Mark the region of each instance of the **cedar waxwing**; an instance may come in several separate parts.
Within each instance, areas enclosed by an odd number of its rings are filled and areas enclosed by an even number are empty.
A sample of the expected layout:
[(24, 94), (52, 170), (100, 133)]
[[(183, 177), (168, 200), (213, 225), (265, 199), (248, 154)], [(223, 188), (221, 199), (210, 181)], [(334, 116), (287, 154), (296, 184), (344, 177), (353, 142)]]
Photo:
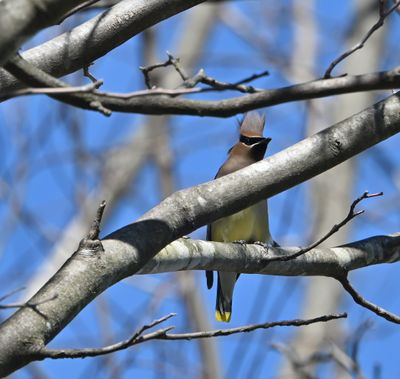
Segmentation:
[[(267, 202), (263, 201), (230, 216), (222, 218), (209, 225), (207, 229), (207, 240), (222, 242), (244, 241), (252, 243), (257, 241), (267, 243), (272, 242), (269, 230)], [(265, 116), (253, 111), (253, 112), (246, 113), (240, 125), (240, 139), (228, 152), (229, 156), (217, 173), (216, 179), (252, 164), (263, 159), (267, 146), (271, 139), (263, 137), (263, 132), (265, 120)], [(229, 322), (231, 318), (232, 306), (232, 299), (234, 286), (240, 274), (227, 272), (218, 272), (218, 283), (216, 305), (216, 319), (219, 321)], [(210, 290), (213, 284), (213, 271), (206, 271), (207, 282), (207, 286)]]

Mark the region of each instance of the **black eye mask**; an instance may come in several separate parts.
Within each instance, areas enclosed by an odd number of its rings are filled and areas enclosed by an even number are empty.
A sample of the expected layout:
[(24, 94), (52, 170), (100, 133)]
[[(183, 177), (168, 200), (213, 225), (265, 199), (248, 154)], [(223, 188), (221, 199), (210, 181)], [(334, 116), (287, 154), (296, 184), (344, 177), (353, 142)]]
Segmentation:
[(241, 142), (249, 146), (250, 146), (259, 142), (266, 139), (263, 137), (249, 137), (242, 135), (240, 135), (240, 142)]

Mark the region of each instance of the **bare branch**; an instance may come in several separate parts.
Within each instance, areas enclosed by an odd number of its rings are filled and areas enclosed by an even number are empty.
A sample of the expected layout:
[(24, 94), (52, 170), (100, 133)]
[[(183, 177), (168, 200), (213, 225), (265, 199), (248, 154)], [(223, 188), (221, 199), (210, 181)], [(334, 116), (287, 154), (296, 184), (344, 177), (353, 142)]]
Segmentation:
[(370, 310), (374, 313), (383, 318), (393, 323), (400, 324), (400, 317), (372, 303), (368, 301), (352, 287), (346, 275), (344, 276), (339, 276), (335, 278), (341, 283), (344, 289), (348, 292), (355, 302), (365, 308)]
[(140, 66), (139, 68), (142, 72), (144, 76), (145, 82), (148, 89), (156, 88), (151, 84), (149, 73), (154, 70), (160, 68), (171, 66), (173, 66), (174, 67), (176, 71), (184, 81), (188, 78), (186, 74), (180, 64), (180, 58), (175, 58), (171, 53), (167, 52), (168, 59), (164, 62), (157, 64), (146, 66)]
[(99, 80), (92, 83), (86, 85), (80, 86), (71, 86), (59, 88), (49, 87), (27, 88), (17, 90), (0, 94), (0, 101), (21, 96), (30, 95), (43, 94), (47, 95), (58, 94), (71, 94), (92, 92), (103, 84), (103, 80)]
[(367, 331), (369, 331), (372, 327), (374, 323), (369, 319), (367, 319), (359, 325), (353, 334), (352, 341), (350, 349), (350, 356), (352, 360), (358, 364), (358, 356), (360, 344)]
[(4, 64), (17, 50), (26, 40), (42, 29), (56, 22), (60, 17), (71, 9), (84, 2), (84, 0), (71, 0), (66, 2), (62, 0), (43, 0), (39, 3), (26, 0), (2, 0), (0, 3), (0, 66)]
[(291, 347), (277, 343), (273, 343), (272, 347), (286, 356), (299, 378), (304, 379), (315, 379), (316, 377), (306, 370), (307, 366), (315, 365), (317, 363), (329, 363), (334, 362), (345, 370), (351, 375), (358, 379), (365, 379), (365, 378), (357, 362), (350, 357), (341, 349), (335, 344), (331, 343), (328, 351), (317, 351), (306, 358), (300, 359), (298, 352)]
[(87, 238), (92, 240), (97, 239), (99, 238), (100, 230), (100, 226), (106, 204), (106, 201), (103, 200), (99, 206), (96, 215), (95, 219), (94, 219), (90, 229), (88, 233)]
[(281, 326), (293, 326), (298, 327), (312, 324), (320, 322), (326, 322), (347, 317), (346, 313), (326, 315), (306, 320), (298, 319), (247, 325), (234, 328), (178, 334), (168, 333), (173, 327), (167, 327), (148, 334), (143, 335), (143, 332), (150, 328), (163, 322), (176, 314), (170, 314), (152, 322), (151, 324), (143, 326), (133, 336), (128, 339), (115, 344), (100, 348), (74, 349), (43, 349), (35, 355), (35, 359), (53, 358), (51, 359), (93, 357), (119, 351), (138, 344), (152, 340), (188, 340), (227, 336), (240, 333), (245, 333), (261, 329), (268, 329)]
[(39, 301), (30, 301), (23, 303), (4, 304), (0, 304), (0, 309), (18, 309), (27, 308), (31, 309), (41, 316), (42, 317), (47, 320), (48, 318), (44, 313), (39, 310), (38, 306), (54, 300), (57, 299), (58, 295), (54, 294), (48, 298), (42, 299)]
[[(101, 92), (97, 91), (72, 95), (68, 94), (53, 95), (56, 99), (85, 109), (96, 110), (108, 115), (113, 111), (149, 114), (181, 114), (201, 116), (227, 117), (258, 108), (295, 101), (347, 93), (378, 89), (388, 89), (400, 87), (400, 67), (389, 71), (368, 74), (327, 79), (321, 79), (292, 86), (257, 92), (238, 97), (214, 101), (184, 99), (174, 98), (178, 95), (212, 91), (218, 89), (187, 88), (171, 90), (165, 89), (153, 89), (133, 92), (125, 94)], [(39, 70), (40, 82), (31, 77), (25, 79), (30, 85), (44, 87), (66, 87), (65, 83)], [(220, 90), (237, 88), (241, 81), (233, 84), (218, 82), (224, 87)]]
[(25, 289), (25, 287), (21, 287), (19, 288), (18, 288), (6, 294), (1, 296), (0, 298), (0, 302), (13, 295)]
[(379, 3), (379, 18), (377, 22), (371, 27), (361, 41), (353, 47), (341, 55), (332, 62), (329, 66), (324, 75), (325, 80), (326, 79), (331, 77), (331, 73), (335, 66), (356, 51), (363, 48), (366, 42), (376, 30), (383, 26), (385, 19), (394, 11), (400, 6), (400, 1), (396, 1), (394, 5), (385, 12), (384, 7), (385, 2), (380, 0)]
[(222, 82), (216, 79), (209, 76), (205, 73), (204, 69), (200, 69), (198, 73), (194, 76), (192, 78), (188, 78), (183, 82), (182, 86), (187, 88), (191, 88), (195, 87), (198, 83), (202, 83), (210, 86), (210, 88), (204, 89), (201, 92), (216, 90), (235, 90), (244, 93), (253, 93), (262, 91), (262, 89), (257, 89), (251, 86), (247, 86), (243, 84), (268, 75), (269, 75), (269, 71), (264, 71), (259, 74), (254, 74), (249, 77), (239, 81), (235, 83), (228, 83)]
[(93, 82), (91, 83), (96, 83), (99, 81), (90, 73), (89, 68), (90, 66), (94, 64), (92, 63), (90, 63), (90, 64), (84, 67), (83, 68), (83, 75), (88, 78)]
[[(208, 92), (214, 90), (236, 90), (245, 93), (252, 93), (262, 91), (261, 89), (256, 89), (251, 86), (245, 86), (244, 84), (265, 76), (269, 75), (268, 70), (258, 74), (254, 74), (235, 83), (225, 83), (218, 80), (207, 75), (206, 74), (204, 69), (200, 69), (197, 74), (189, 78), (183, 69), (180, 64), (180, 59), (167, 52), (169, 59), (161, 63), (143, 67), (139, 67), (142, 72), (143, 73), (146, 85), (149, 89), (156, 90), (156, 86), (151, 85), (149, 73), (156, 69), (171, 66), (173, 66), (183, 80), (183, 83), (177, 87), (176, 92), (162, 92), (162, 89), (158, 89), (160, 90), (159, 94), (181, 94), (178, 92), (181, 87), (186, 88), (194, 88), (197, 84), (202, 83), (207, 85), (211, 88), (202, 88), (195, 92)], [(181, 93), (184, 94), (185, 90)]]
[(301, 249), (297, 252), (293, 254), (280, 257), (275, 257), (270, 259), (269, 262), (276, 261), (287, 261), (298, 257), (304, 254), (318, 246), (325, 241), (335, 233), (337, 232), (350, 221), (354, 218), (363, 213), (364, 213), (364, 210), (359, 211), (355, 212), (355, 208), (362, 200), (383, 195), (383, 192), (375, 193), (370, 195), (367, 190), (358, 198), (351, 204), (350, 209), (348, 214), (342, 221), (337, 224), (335, 224), (329, 232), (321, 238), (312, 244), (305, 248)]
[(106, 204), (107, 203), (103, 200), (99, 206), (96, 215), (88, 232), (86, 237), (80, 241), (78, 250), (82, 253), (85, 251), (86, 253), (93, 254), (99, 253), (104, 251), (104, 249), (101, 242), (98, 238), (100, 233), (100, 226)]
[[(8, 62), (4, 67), (4, 68), (16, 77), (27, 84), (37, 87), (59, 87), (63, 89), (69, 87), (67, 84), (60, 80), (55, 78), (31, 64), (20, 56), (18, 54)], [(111, 115), (111, 111), (102, 105), (100, 101), (91, 98), (89, 93), (78, 93), (73, 91), (72, 93), (50, 94), (48, 95), (50, 96), (73, 105), (86, 109), (95, 110), (107, 116)], [(102, 84), (102, 82), (98, 82), (98, 84)], [(93, 86), (94, 84), (89, 85)]]
[(65, 14), (58, 20), (58, 24), (60, 24), (67, 18), (78, 12), (88, 8), (89, 7), (99, 1), (100, 0), (86, 0), (81, 4), (73, 8)]

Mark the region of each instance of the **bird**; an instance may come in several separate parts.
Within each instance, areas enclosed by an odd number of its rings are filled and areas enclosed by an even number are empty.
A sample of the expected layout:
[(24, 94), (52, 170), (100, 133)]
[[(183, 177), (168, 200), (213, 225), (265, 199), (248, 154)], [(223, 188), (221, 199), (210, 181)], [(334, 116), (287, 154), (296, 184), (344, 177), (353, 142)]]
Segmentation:
[[(266, 201), (262, 201), (232, 215), (219, 219), (207, 226), (207, 240), (219, 242), (233, 242), (242, 241), (248, 243), (261, 242), (266, 244), (273, 242), (269, 231), (268, 210)], [(240, 124), (240, 135), (239, 140), (228, 152), (228, 157), (217, 172), (215, 178), (219, 178), (250, 165), (263, 159), (269, 143), (272, 139), (263, 137), (263, 131), (265, 123), (265, 115), (252, 111), (245, 114)], [(218, 272), (217, 292), (215, 317), (217, 321), (228, 322), (231, 320), (232, 310), (232, 302), (234, 286), (240, 274), (228, 272)], [(206, 271), (207, 286), (210, 290), (213, 285), (214, 278), (213, 271)]]

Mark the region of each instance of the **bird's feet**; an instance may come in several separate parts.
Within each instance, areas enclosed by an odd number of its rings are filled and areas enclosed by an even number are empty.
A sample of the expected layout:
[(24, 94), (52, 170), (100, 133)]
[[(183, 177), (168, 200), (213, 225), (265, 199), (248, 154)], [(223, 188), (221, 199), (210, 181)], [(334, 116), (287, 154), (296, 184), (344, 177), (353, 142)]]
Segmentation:
[(249, 243), (245, 240), (234, 240), (236, 241), (232, 241), (232, 243), (236, 244), (245, 245)]
[(266, 249), (270, 248), (271, 246), (272, 248), (272, 244), (270, 242), (254, 241), (254, 243), (252, 244), (260, 246)]
[(268, 242), (256, 241), (255, 240), (254, 244), (262, 247), (266, 250), (265, 251), (267, 254), (268, 255), (270, 247), (271, 248), (280, 247), (280, 245), (274, 241), (272, 240)]

